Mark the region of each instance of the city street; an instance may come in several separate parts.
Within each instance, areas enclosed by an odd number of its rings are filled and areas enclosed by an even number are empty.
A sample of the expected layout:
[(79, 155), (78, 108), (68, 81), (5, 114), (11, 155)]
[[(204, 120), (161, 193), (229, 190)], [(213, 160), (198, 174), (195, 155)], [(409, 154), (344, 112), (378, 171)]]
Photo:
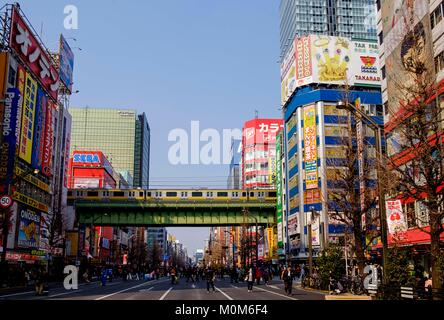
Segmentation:
[(306, 300), (324, 300), (324, 295), (319, 293), (302, 290), (294, 288), (291, 296), (287, 296), (284, 291), (282, 281), (278, 280), (271, 281), (268, 286), (263, 284), (253, 287), (253, 292), (249, 293), (246, 287), (246, 283), (237, 283), (231, 284), (229, 278), (222, 279), (217, 279), (215, 283), (216, 291), (207, 293), (205, 281), (200, 281), (193, 286), (192, 282), (187, 283), (183, 277), (177, 285), (171, 285), (170, 279), (162, 278), (164, 279), (149, 281), (128, 281), (124, 282), (120, 280), (106, 283), (108, 284), (103, 288), (98, 282), (87, 284), (80, 284), (78, 290), (67, 291), (63, 287), (59, 286), (50, 288), (49, 295), (40, 297), (36, 296), (33, 291), (29, 290), (25, 292), (10, 294), (0, 295), (0, 300), (81, 300), (197, 300)]

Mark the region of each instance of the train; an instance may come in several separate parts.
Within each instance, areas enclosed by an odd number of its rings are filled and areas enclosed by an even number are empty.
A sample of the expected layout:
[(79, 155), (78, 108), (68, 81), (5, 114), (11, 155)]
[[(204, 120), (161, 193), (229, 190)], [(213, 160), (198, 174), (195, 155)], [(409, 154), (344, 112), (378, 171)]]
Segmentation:
[(72, 201), (77, 200), (102, 201), (126, 201), (130, 200), (145, 201), (234, 201), (248, 201), (271, 202), (276, 202), (276, 190), (252, 190), (198, 189), (150, 189), (146, 190), (138, 189), (121, 189), (117, 190), (113, 189), (70, 189), (68, 192), (68, 200)]

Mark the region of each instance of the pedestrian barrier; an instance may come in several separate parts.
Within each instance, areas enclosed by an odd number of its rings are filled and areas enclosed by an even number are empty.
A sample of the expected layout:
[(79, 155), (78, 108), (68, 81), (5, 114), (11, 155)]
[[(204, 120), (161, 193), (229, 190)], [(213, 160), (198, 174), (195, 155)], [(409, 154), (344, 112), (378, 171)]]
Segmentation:
[(411, 299), (411, 300), (415, 299), (414, 287), (401, 287), (401, 298), (407, 299)]

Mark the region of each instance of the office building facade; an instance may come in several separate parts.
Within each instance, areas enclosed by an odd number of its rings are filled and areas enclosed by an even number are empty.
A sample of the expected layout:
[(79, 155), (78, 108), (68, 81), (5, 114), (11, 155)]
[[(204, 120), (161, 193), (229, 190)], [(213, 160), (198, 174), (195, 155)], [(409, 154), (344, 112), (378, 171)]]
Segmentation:
[(295, 38), (311, 34), (339, 36), (363, 40), (377, 40), (376, 25), (376, 9), (375, 0), (281, 0), (280, 7), (280, 44), (281, 58), (283, 58), (288, 50), (290, 42)]
[(74, 151), (91, 150), (101, 150), (110, 162), (115, 170), (120, 173), (129, 184), (134, 187), (139, 187), (148, 186), (149, 174), (150, 132), (148, 123), (145, 114), (137, 115), (136, 110), (128, 109), (105, 109), (84, 107), (86, 108), (70, 108), (69, 111), (72, 116), (72, 124), (71, 155)]

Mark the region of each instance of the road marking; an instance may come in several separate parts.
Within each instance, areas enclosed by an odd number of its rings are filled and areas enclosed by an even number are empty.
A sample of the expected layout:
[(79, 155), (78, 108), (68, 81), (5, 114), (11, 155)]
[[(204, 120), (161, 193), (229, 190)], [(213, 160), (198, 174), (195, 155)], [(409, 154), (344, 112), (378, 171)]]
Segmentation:
[(298, 300), (298, 299), (278, 293), (268, 290), (261, 288), (260, 288), (256, 286), (255, 289), (256, 289), (268, 292), (272, 294), (273, 294), (283, 297), (293, 300)]
[(273, 285), (267, 285), (267, 287), (268, 287), (279, 290), (279, 288)]
[(19, 293), (4, 295), (0, 296), (0, 298), (9, 297), (23, 295), (34, 293), (36, 292), (34, 291), (30, 291), (26, 292)]
[(72, 290), (72, 291), (61, 293), (53, 295), (48, 296), (48, 298), (57, 297), (57, 296), (61, 296), (69, 294), (77, 293), (82, 291), (84, 290)]
[(138, 291), (140, 292), (146, 292), (151, 290), (155, 287), (151, 287), (147, 289), (142, 289)]
[(164, 299), (169, 292), (174, 288), (172, 287), (170, 287), (161, 297), (159, 300), (164, 300)]
[(234, 288), (239, 289), (239, 287), (232, 285), (230, 285)]
[(123, 292), (130, 291), (128, 290), (134, 289), (145, 285), (149, 285), (152, 283), (148, 282), (147, 283), (143, 283), (132, 287), (121, 290), (117, 292), (100, 297), (95, 299), (96, 300), (100, 300), (105, 299), (107, 298)]
[(226, 298), (230, 300), (234, 300), (234, 299), (230, 297), (230, 296), (225, 293), (220, 289), (217, 287), (215, 287), (216, 289), (217, 290), (223, 294)]

